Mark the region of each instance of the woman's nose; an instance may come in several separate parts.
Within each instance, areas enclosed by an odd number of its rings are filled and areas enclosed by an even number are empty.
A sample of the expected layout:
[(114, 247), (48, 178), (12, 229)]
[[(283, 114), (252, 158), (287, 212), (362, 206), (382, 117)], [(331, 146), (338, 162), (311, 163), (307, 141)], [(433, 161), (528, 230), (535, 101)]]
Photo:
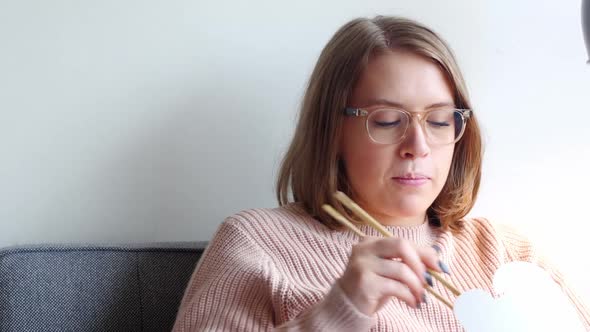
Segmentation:
[(412, 121), (407, 130), (404, 140), (400, 144), (400, 157), (405, 158), (413, 159), (426, 156), (430, 153), (430, 149), (424, 129), (420, 124), (420, 122), (415, 120), (416, 121)]

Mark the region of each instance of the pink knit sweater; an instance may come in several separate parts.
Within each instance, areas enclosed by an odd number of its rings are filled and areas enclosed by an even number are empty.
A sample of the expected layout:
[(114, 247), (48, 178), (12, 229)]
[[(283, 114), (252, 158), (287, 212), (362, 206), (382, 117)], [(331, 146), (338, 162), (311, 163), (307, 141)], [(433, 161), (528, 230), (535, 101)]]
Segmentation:
[[(463, 331), (451, 310), (432, 297), (419, 309), (414, 309), (394, 298), (372, 317), (366, 316), (355, 308), (335, 282), (344, 272), (352, 246), (361, 239), (349, 230), (333, 231), (313, 219), (295, 203), (285, 207), (244, 211), (229, 218), (221, 225), (198, 264), (183, 298), (173, 331), (257, 331), (274, 329), (295, 331)], [(536, 262), (548, 271), (573, 302), (586, 326), (590, 331), (590, 313), (565, 283), (561, 274), (538, 257), (530, 242), (510, 229), (493, 224), (484, 219), (468, 219), (464, 230), (459, 234), (438, 231), (427, 224), (411, 227), (386, 226), (396, 236), (410, 240), (420, 246), (438, 245), (442, 249), (441, 258), (450, 267), (452, 274), (448, 279), (462, 291), (477, 288), (492, 292), (492, 277), (498, 267), (505, 263), (516, 260)], [(435, 282), (435, 290), (450, 300), (454, 299), (451, 293)], [(360, 226), (367, 235), (380, 236), (376, 231), (367, 226)]]

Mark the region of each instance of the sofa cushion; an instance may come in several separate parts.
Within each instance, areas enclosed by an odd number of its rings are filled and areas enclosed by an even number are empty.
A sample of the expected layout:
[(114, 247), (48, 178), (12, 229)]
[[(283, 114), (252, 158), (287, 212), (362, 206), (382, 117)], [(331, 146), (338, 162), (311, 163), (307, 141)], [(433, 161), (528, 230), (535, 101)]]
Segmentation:
[(158, 244), (114, 246), (72, 245), (25, 246), (0, 249), (0, 331), (170, 331), (185, 288), (197, 262), (205, 247), (205, 242), (189, 243), (162, 243)]

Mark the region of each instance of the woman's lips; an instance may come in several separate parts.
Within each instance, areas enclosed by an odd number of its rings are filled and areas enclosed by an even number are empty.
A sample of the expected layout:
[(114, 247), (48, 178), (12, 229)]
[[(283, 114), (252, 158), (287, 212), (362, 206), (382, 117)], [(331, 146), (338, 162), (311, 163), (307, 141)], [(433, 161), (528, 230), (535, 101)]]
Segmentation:
[(430, 179), (426, 177), (394, 177), (393, 180), (397, 183), (402, 185), (411, 186), (419, 186), (423, 185), (429, 181)]

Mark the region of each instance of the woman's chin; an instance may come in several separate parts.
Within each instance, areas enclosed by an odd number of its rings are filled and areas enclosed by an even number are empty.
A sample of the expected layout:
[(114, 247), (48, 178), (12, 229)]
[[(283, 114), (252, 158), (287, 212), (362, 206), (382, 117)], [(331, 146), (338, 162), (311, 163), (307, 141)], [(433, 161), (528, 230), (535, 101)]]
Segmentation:
[(428, 208), (432, 204), (426, 204), (423, 199), (406, 199), (402, 200), (398, 200), (387, 208), (392, 213), (389, 215), (394, 215), (399, 217), (406, 218), (421, 216), (425, 214)]
[(360, 205), (378, 220), (382, 222), (386, 222), (386, 219), (395, 218), (402, 218), (406, 219), (424, 216), (428, 208), (433, 203), (424, 195), (383, 195), (380, 197), (378, 196), (374, 198), (373, 202), (378, 202), (378, 205), (363, 204), (362, 201)]

